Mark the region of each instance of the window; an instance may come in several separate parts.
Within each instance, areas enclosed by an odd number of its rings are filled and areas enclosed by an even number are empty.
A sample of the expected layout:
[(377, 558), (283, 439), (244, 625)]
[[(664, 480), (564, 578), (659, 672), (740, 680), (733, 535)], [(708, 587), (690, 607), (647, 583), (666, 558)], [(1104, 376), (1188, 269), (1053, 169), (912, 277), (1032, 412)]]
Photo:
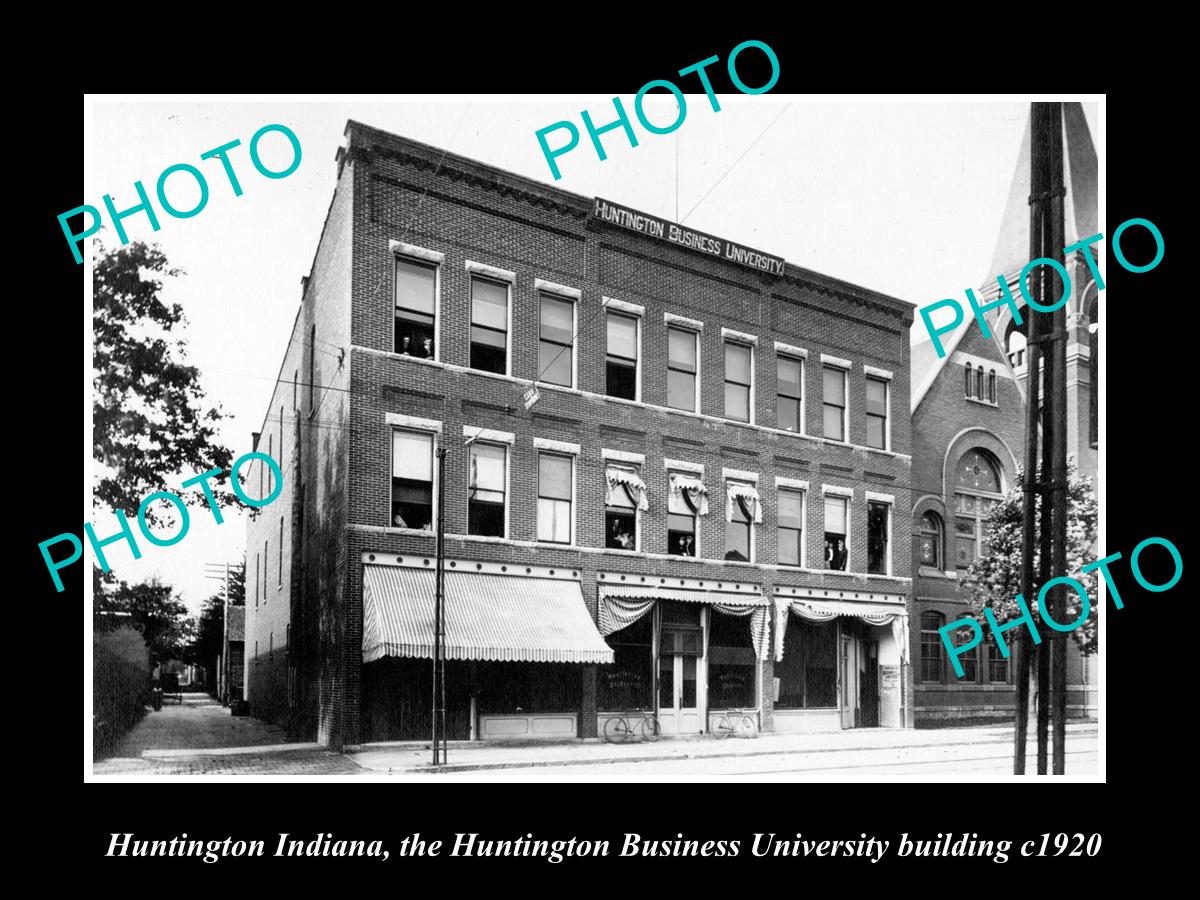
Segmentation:
[(886, 450), (888, 435), (888, 384), (886, 380), (868, 376), (866, 380), (866, 398), (867, 446)]
[(543, 294), (540, 303), (539, 380), (558, 385), (572, 387), (574, 370), (572, 341), (574, 336), (574, 301)]
[(654, 616), (648, 613), (637, 621), (605, 638), (613, 650), (613, 665), (599, 666), (598, 681), (598, 705), (601, 710), (615, 711), (649, 709), (653, 707), (653, 661), (652, 648)]
[(975, 558), (987, 552), (985, 537), (987, 520), (996, 504), (1002, 499), (999, 469), (995, 459), (985, 450), (977, 448), (968, 451), (960, 458), (956, 471), (955, 494), (955, 537), (956, 567), (960, 570), (967, 570)]
[(686, 474), (672, 473), (669, 477), (670, 485), (668, 501), (668, 554), (694, 557), (698, 555), (698, 538), (696, 526), (701, 500), (698, 491), (694, 486), (702, 487), (697, 479)]
[(779, 680), (779, 693), (775, 709), (836, 709), (838, 705), (837, 696), (837, 626), (835, 622), (817, 623), (809, 622), (789, 613), (784, 634), (784, 654), (782, 660), (775, 664), (775, 673)]
[(707, 659), (708, 667), (708, 709), (753, 708), (756, 704), (756, 660), (751, 635), (751, 617), (727, 615), (714, 609), (711, 613)]
[(263, 586), (263, 597), (265, 602), (267, 598), (267, 590), (266, 586), (268, 582), (269, 554), (269, 541), (264, 539), (264, 547), (262, 560), (263, 564), (262, 580)]
[(509, 288), (507, 284), (473, 276), (471, 280), (471, 292), (470, 367), (477, 370), (507, 375), (507, 341)]
[(256, 553), (255, 578), (255, 603), (256, 609), (259, 605), (260, 591), (260, 566), (261, 560), (260, 556)]
[(727, 505), (725, 552), (724, 559), (735, 561), (753, 561), (753, 524), (758, 517), (758, 500), (755, 485), (748, 482), (731, 480), (727, 484)]
[(968, 399), (973, 396), (973, 365), (968, 361), (965, 365), (965, 395)]
[(308, 386), (308, 409), (311, 416), (315, 409), (315, 378), (316, 326), (312, 325), (310, 331)]
[(747, 345), (726, 341), (725, 346), (725, 417), (736, 421), (751, 422), (752, 348)]
[(573, 457), (564, 455), (543, 452), (539, 454), (538, 510), (538, 541), (568, 544), (572, 542), (572, 513)]
[(988, 378), (988, 397), (991, 403), (996, 404), (997, 402), (997, 392), (996, 373), (994, 369), (989, 371)]
[(973, 683), (978, 681), (978, 644), (963, 652), (958, 656), (958, 660), (964, 673), (958, 678), (955, 672), (955, 681), (959, 683)]
[(803, 521), (804, 491), (781, 489), (778, 492), (778, 562), (784, 565), (803, 566)]
[(419, 263), (408, 259), (397, 258), (395, 264), (395, 308), (394, 351), (399, 354), (431, 359), (435, 357), (434, 345), (437, 271), (436, 266)]
[(847, 570), (848, 554), (848, 514), (849, 500), (846, 496), (826, 495), (824, 499), (825, 505), (825, 563), (827, 569), (842, 571)]
[(697, 412), (697, 352), (698, 338), (697, 333), (674, 327), (668, 327), (668, 394), (667, 405), (671, 408), (693, 412)]
[(889, 575), (890, 559), (888, 550), (889, 538), (890, 504), (877, 501), (868, 501), (867, 507), (868, 517), (868, 574)]
[(985, 375), (983, 367), (981, 366), (976, 369), (976, 384), (975, 397), (980, 400), (985, 400), (984, 387), (984, 381)]
[(298, 400), (298, 369), (294, 370), (293, 381), (293, 412), (299, 412)]
[(417, 529), (432, 531), (433, 511), (433, 457), (434, 439), (431, 433), (409, 431), (394, 429), (392, 436), (392, 499), (391, 524), (396, 527)]
[(943, 568), (942, 563), (943, 529), (942, 518), (936, 513), (931, 511), (924, 513), (919, 522), (920, 558), (920, 565), (940, 570)]
[(938, 631), (944, 623), (944, 619), (939, 613), (927, 612), (921, 615), (921, 681), (926, 682), (942, 682), (942, 661), (943, 657), (942, 642)]
[(606, 473), (605, 537), (605, 546), (610, 549), (638, 550), (637, 512), (644, 487), (636, 470), (629, 467), (608, 466)]
[(279, 527), (279, 549), (278, 553), (279, 573), (279, 586), (283, 587), (283, 539), (284, 517), (281, 515)]
[(846, 373), (844, 369), (826, 366), (823, 370), (823, 389), (824, 437), (838, 441), (846, 441), (845, 415), (846, 409)]
[(803, 373), (803, 360), (779, 355), (777, 359), (777, 428), (789, 431), (803, 433), (802, 397)]
[(988, 680), (993, 683), (1008, 683), (1009, 675), (1009, 661), (1002, 656), (998, 644), (989, 641), (989, 667)]
[(607, 317), (606, 395), (631, 400), (637, 400), (638, 331), (639, 323), (637, 318), (609, 311)]
[(468, 531), (469, 535), (505, 537), (505, 507), (507, 446), (475, 442), (470, 445), (470, 471), (468, 513)]

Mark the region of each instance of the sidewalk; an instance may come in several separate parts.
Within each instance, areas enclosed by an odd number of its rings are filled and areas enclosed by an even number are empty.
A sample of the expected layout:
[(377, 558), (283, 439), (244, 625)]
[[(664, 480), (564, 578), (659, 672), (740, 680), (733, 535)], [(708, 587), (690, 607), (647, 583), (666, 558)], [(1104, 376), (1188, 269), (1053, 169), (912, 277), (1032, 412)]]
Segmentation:
[[(563, 766), (729, 757), (741, 757), (914, 748), (1012, 744), (1012, 726), (922, 730), (874, 728), (811, 734), (762, 734), (752, 740), (733, 737), (718, 739), (708, 736), (663, 739), (656, 743), (609, 744), (599, 740), (547, 743), (529, 742), (449, 742), (448, 763), (435, 769), (430, 765), (431, 751), (429, 741), (366, 744), (345, 754), (365, 769), (390, 773), (424, 773), (519, 768), (535, 766)], [(1068, 736), (1094, 735), (1099, 731), (1096, 723), (1067, 724)]]

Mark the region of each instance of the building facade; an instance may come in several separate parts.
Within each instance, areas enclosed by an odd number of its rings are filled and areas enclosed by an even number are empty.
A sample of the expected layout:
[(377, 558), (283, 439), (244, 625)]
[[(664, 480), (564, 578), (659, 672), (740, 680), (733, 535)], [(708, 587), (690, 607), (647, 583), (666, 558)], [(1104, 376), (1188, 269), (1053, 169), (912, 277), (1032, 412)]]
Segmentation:
[(338, 182), (257, 448), (280, 461), (282, 485), (264, 465), (248, 487), (276, 497), (248, 526), (246, 672), (251, 712), (336, 748), (373, 741), (429, 737), (436, 522), (444, 519), (448, 728), (450, 738), (596, 737), (615, 715), (655, 711), (664, 735), (705, 733), (725, 709), (750, 710), (765, 731), (912, 725), (912, 666), (921, 635), (909, 625), (912, 455), (909, 409), (909, 304), (605, 201), (576, 195), (353, 122), (337, 157)]
[[(986, 551), (985, 522), (992, 507), (1015, 486), (1018, 469), (1023, 467), (1026, 397), (1025, 332), (1028, 316), (1019, 325), (1006, 305), (988, 314), (989, 336), (972, 321), (947, 337), (945, 358), (938, 358), (923, 327), (914, 330), (912, 369), (914, 628), (920, 631), (920, 650), (914, 668), (915, 714), (917, 726), (1012, 719), (1015, 702), (1012, 667), (989, 638), (960, 659), (965, 675), (957, 678), (936, 629), (972, 613), (957, 581), (976, 556)], [(1068, 337), (1067, 406), (1069, 452), (1077, 460), (1080, 472), (1097, 486), (1097, 292), (1087, 261), (1074, 252), (1067, 259), (1073, 291), (1066, 304)], [(1066, 246), (1097, 233), (1097, 160), (1081, 105), (1063, 104)], [(1027, 311), (1016, 279), (1029, 256), (1030, 132), (1028, 122), (992, 264), (992, 275), (1002, 275), (1022, 314)], [(1096, 717), (1098, 708), (1097, 659), (1080, 653), (1070, 638), (1067, 658), (1068, 715)], [(1002, 295), (997, 277), (991, 277), (979, 288), (980, 304), (994, 302)]]

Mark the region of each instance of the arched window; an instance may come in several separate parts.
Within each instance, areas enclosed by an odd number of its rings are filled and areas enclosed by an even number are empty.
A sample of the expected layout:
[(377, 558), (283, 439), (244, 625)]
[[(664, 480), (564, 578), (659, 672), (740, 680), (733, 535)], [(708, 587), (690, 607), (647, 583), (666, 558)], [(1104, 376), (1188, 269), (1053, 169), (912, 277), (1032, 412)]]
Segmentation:
[(986, 396), (984, 392), (984, 379), (985, 375), (982, 365), (976, 371), (976, 386), (975, 397), (980, 400), (984, 400)]
[(965, 396), (969, 398), (972, 396), (973, 383), (972, 374), (972, 365), (969, 361), (965, 366)]
[(1014, 370), (1021, 371), (1026, 367), (1027, 338), (1023, 330), (1024, 326), (1012, 327), (1007, 336), (1007, 350), (1009, 358)]
[(1098, 402), (1099, 384), (1098, 379), (1099, 337), (1098, 307), (1094, 284), (1087, 289), (1090, 296), (1087, 305), (1087, 313), (1089, 337), (1089, 378), (1090, 382), (1089, 401), (1089, 443), (1094, 448), (1098, 446)]
[(941, 517), (935, 512), (929, 511), (922, 516), (918, 524), (920, 544), (920, 565), (942, 570), (943, 525)]
[(988, 517), (995, 506), (1002, 498), (1002, 484), (999, 464), (991, 453), (981, 448), (975, 448), (963, 453), (955, 469), (955, 544), (956, 568), (965, 571), (976, 557), (987, 552), (985, 537)]
[(926, 612), (921, 615), (921, 682), (942, 682), (942, 661), (945, 656), (941, 639), (938, 630), (944, 625), (944, 618), (941, 614), (934, 612)]
[(994, 369), (989, 371), (988, 378), (988, 397), (991, 403), (997, 403), (997, 390), (996, 373)]

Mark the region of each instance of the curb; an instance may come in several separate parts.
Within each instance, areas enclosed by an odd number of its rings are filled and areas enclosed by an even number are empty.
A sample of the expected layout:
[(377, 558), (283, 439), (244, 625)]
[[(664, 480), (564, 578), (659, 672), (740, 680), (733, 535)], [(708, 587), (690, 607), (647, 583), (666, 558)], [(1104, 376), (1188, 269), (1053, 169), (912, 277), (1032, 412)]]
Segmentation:
[[(941, 743), (895, 746), (863, 746), (807, 749), (787, 748), (756, 750), (741, 752), (695, 753), (576, 759), (503, 762), (493, 763), (466, 763), (387, 769), (385, 774), (430, 774), (522, 768), (557, 767), (704, 759), (739, 758), (796, 754), (843, 753), (882, 750), (909, 749), (916, 747), (960, 747), (1012, 743), (1011, 736), (998, 740), (957, 741)], [(1098, 734), (1098, 727), (1071, 732), (1075, 734)], [(384, 769), (372, 769), (355, 760), (365, 771), (384, 773)]]

